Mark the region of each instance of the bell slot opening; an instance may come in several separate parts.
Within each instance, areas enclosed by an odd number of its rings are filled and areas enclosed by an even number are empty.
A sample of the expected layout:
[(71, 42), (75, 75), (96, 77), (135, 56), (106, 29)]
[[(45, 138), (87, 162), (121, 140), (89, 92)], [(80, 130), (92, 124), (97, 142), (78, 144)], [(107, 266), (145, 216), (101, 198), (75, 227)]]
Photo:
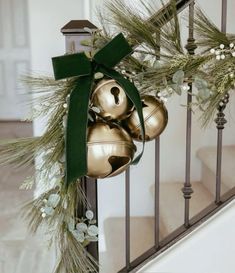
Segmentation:
[(130, 162), (130, 158), (129, 157), (115, 156), (110, 156), (108, 160), (112, 167), (112, 173), (116, 172), (118, 169), (122, 168)]
[(111, 93), (114, 97), (115, 103), (117, 106), (120, 102), (119, 98), (120, 90), (118, 87), (115, 86), (111, 88)]

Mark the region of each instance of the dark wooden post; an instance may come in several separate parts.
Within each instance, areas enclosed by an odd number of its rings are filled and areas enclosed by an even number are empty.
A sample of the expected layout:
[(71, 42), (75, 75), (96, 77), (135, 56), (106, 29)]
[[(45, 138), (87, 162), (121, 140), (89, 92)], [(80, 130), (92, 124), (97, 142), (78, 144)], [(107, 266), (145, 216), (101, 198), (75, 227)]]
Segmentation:
[[(74, 53), (84, 51), (89, 51), (89, 47), (81, 45), (81, 41), (91, 38), (91, 34), (84, 28), (88, 28), (92, 30), (96, 30), (98, 28), (90, 22), (86, 20), (72, 20), (62, 28), (61, 31), (65, 36), (66, 53)], [(94, 212), (94, 216), (97, 221), (98, 225), (98, 217), (97, 194), (97, 180), (85, 177), (82, 180), (82, 187), (86, 195), (89, 206), (89, 208)], [(98, 243), (92, 242), (88, 247), (88, 251), (94, 258), (98, 260)], [(84, 209), (80, 213), (84, 214), (87, 208), (82, 208)]]

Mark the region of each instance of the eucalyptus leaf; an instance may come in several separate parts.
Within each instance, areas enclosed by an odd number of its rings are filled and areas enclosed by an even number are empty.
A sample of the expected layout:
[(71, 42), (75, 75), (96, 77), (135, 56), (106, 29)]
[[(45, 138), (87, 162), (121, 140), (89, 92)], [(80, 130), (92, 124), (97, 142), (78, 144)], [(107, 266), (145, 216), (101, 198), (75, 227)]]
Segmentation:
[(88, 227), (87, 231), (88, 235), (93, 236), (94, 236), (98, 235), (98, 227), (94, 225), (90, 225), (92, 226)]
[(54, 213), (54, 209), (52, 207), (46, 206), (44, 209), (45, 214), (49, 216), (52, 216)]
[(206, 88), (202, 89), (201, 88), (198, 92), (198, 97), (199, 95), (200, 99), (205, 100), (209, 98), (210, 97), (210, 93), (211, 93), (210, 89)]
[(84, 233), (77, 230), (73, 230), (75, 231), (72, 231), (73, 236), (75, 237), (78, 242), (83, 243), (85, 239), (85, 237)]
[(86, 51), (84, 52), (86, 56), (86, 57), (90, 59), (92, 56), (91, 57), (91, 52)]
[(203, 89), (208, 87), (208, 85), (207, 81), (206, 81), (203, 79), (196, 77), (194, 82), (197, 89)]
[(92, 41), (90, 40), (83, 40), (79, 42), (81, 43), (80, 44), (83, 46), (92, 46)]
[(91, 210), (87, 210), (86, 213), (86, 217), (88, 220), (92, 220), (94, 218), (94, 214)]
[(60, 195), (56, 194), (50, 194), (49, 198), (48, 199), (48, 204), (47, 202), (48, 206), (54, 207), (53, 208), (57, 207), (58, 203), (59, 204), (61, 197), (60, 199)]
[(183, 94), (182, 93), (182, 90), (180, 86), (177, 84), (172, 84), (171, 86), (174, 91), (179, 95)]
[(172, 79), (173, 83), (180, 85), (182, 85), (184, 81), (184, 71), (180, 70), (176, 71), (178, 72), (175, 72)]
[(98, 237), (94, 236), (89, 236), (89, 235), (84, 238), (90, 242), (97, 242), (98, 241)]
[(70, 230), (72, 232), (75, 228), (75, 220), (73, 218), (69, 218), (68, 225), (69, 232)]
[(87, 226), (85, 223), (79, 223), (76, 225), (76, 229), (80, 232), (87, 232), (88, 227)]

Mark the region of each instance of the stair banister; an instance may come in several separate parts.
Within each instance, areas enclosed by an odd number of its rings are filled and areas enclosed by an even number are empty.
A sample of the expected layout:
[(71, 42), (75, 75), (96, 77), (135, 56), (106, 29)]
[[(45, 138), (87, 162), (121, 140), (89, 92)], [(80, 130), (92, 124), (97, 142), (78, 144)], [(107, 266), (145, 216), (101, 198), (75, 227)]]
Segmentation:
[[(216, 198), (215, 202), (190, 219), (190, 199), (193, 192), (191, 184), (191, 149), (192, 127), (192, 112), (189, 106), (191, 105), (192, 99), (192, 84), (190, 84), (190, 89), (187, 96), (186, 138), (186, 154), (185, 177), (185, 182), (182, 190), (185, 201), (184, 216), (184, 224), (160, 242), (159, 241), (159, 228), (160, 212), (159, 203), (160, 191), (159, 187), (160, 183), (160, 138), (158, 137), (155, 142), (155, 224), (154, 237), (155, 239), (154, 246), (131, 262), (130, 259), (130, 171), (128, 170), (126, 174), (126, 246), (126, 266), (118, 272), (137, 272), (144, 265), (150, 261), (176, 242), (188, 234), (194, 229), (209, 218), (235, 198), (235, 188), (234, 188), (221, 197), (221, 178), (222, 156), (222, 139), (224, 126), (226, 122), (224, 111), (229, 99), (229, 95), (227, 93), (218, 107), (217, 117), (215, 121), (217, 125), (218, 132), (217, 147), (216, 186)], [(189, 7), (189, 32), (188, 41), (186, 48), (189, 54), (193, 55), (195, 51), (196, 47), (194, 36), (194, 9), (195, 1), (193, 0), (185, 1), (177, 1), (177, 12), (181, 11), (187, 7)], [(155, 23), (158, 28), (160, 28), (159, 22), (163, 17), (170, 16), (166, 19), (171, 20), (170, 4), (169, 4), (152, 16), (152, 17), (147, 20)], [(227, 16), (227, 0), (222, 0), (222, 13), (221, 17), (222, 27), (221, 25), (222, 31), (226, 32)]]
[[(229, 95), (227, 93), (218, 107), (217, 119), (215, 120), (218, 132), (217, 141), (216, 185), (216, 195), (215, 202), (206, 208), (197, 215), (190, 219), (190, 199), (193, 192), (191, 184), (191, 150), (192, 128), (192, 113), (190, 107), (192, 100), (191, 90), (192, 92), (192, 85), (190, 85), (190, 89), (187, 96), (186, 139), (186, 152), (185, 175), (185, 182), (182, 190), (185, 201), (184, 216), (184, 224), (160, 242), (160, 229), (159, 225), (160, 217), (160, 205), (159, 201), (160, 195), (160, 136), (155, 141), (155, 199), (154, 242), (154, 246), (131, 262), (130, 221), (130, 169), (127, 170), (125, 176), (125, 253), (125, 267), (118, 272), (136, 272), (145, 264), (149, 261), (154, 258), (183, 237), (190, 233), (196, 227), (206, 220), (223, 207), (235, 197), (235, 188), (221, 197), (221, 177), (223, 133), (224, 126), (226, 122), (224, 111), (229, 99)], [(84, 21), (74, 21), (66, 25), (62, 30), (66, 37), (66, 51), (70, 52), (82, 50), (80, 43), (82, 35), (90, 35), (81, 30), (80, 23), (84, 24)], [(176, 0), (177, 13), (189, 6), (189, 34), (186, 48), (189, 54), (193, 55), (196, 48), (194, 37), (194, 30), (193, 26), (194, 18), (194, 0)], [(83, 178), (82, 185), (92, 210), (94, 211), (96, 218), (98, 221), (97, 200), (97, 184), (95, 179)], [(168, 3), (164, 8), (157, 12), (148, 20), (155, 24), (158, 29), (162, 28), (159, 24), (162, 18), (170, 20), (172, 14)], [(227, 9), (227, 0), (222, 0), (222, 11), (221, 28), (226, 33)], [(98, 260), (98, 244), (93, 243), (88, 247), (88, 251)], [(88, 28), (93, 26), (89, 21)], [(137, 44), (132, 45), (137, 47)]]

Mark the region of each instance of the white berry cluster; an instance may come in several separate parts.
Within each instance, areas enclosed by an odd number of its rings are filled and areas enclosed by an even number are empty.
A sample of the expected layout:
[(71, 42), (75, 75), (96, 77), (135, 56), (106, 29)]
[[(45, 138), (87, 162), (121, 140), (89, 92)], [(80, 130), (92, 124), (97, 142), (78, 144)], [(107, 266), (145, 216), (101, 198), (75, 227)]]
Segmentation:
[(234, 58), (235, 56), (235, 45), (234, 43), (230, 43), (229, 48), (226, 48), (224, 44), (220, 44), (219, 48), (215, 49), (216, 48), (212, 48), (210, 51), (211, 54), (215, 54), (216, 58), (216, 60), (223, 60), (225, 59), (227, 54), (231, 54)]
[(136, 77), (136, 72), (134, 71), (130, 72), (125, 70), (124, 66), (123, 68), (122, 66), (119, 70), (119, 71), (123, 76), (126, 80), (127, 79), (131, 82), (135, 81), (134, 80), (135, 75)]

